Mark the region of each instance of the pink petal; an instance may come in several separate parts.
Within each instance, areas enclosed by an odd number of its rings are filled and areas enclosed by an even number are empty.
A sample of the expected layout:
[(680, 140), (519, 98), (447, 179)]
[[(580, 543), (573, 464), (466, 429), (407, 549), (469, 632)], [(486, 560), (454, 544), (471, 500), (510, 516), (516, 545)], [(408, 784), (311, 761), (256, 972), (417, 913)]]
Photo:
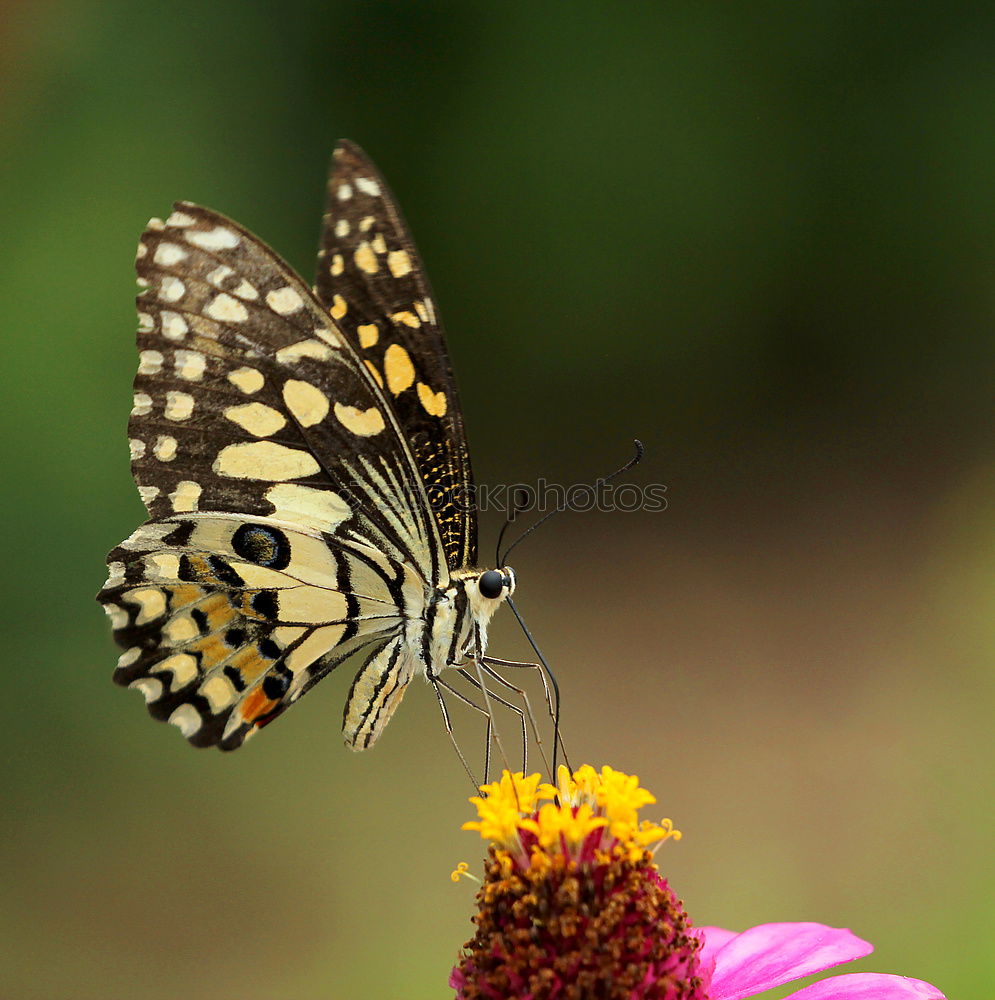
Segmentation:
[(727, 941), (715, 955), (715, 968), (709, 995), (711, 1000), (738, 1000), (848, 961), (863, 957), (873, 951), (873, 946), (846, 930), (808, 922), (763, 924), (749, 929)]
[(703, 940), (703, 946), (699, 954), (704, 959), (714, 958), (716, 951), (740, 933), (713, 926), (694, 927), (692, 932)]
[(791, 994), (784, 1000), (947, 1000), (936, 987), (923, 981), (894, 975), (862, 973), (828, 978)]

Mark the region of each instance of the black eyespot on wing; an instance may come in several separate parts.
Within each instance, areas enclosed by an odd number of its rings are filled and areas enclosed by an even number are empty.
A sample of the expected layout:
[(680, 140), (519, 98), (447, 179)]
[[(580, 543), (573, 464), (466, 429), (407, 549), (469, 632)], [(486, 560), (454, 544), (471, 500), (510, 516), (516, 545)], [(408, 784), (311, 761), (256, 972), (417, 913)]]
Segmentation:
[(287, 670), (279, 669), (263, 678), (262, 689), (267, 698), (275, 701), (281, 699), (286, 693), (290, 686), (292, 676)]
[(267, 637), (259, 640), (257, 647), (262, 656), (268, 659), (274, 660), (279, 658), (282, 652), (278, 644), (273, 640)]
[(207, 613), (199, 608), (193, 608), (190, 613), (191, 617), (197, 625), (200, 634), (205, 635), (210, 631), (208, 617)]
[(240, 693), (246, 690), (247, 685), (240, 671), (235, 667), (231, 665), (224, 666), (224, 673), (232, 683), (238, 693)]
[(271, 621), (277, 618), (279, 613), (278, 600), (275, 592), (271, 590), (263, 590), (255, 594), (251, 599), (250, 603), (254, 612)]
[(289, 565), (291, 553), (288, 539), (282, 531), (273, 527), (254, 524), (243, 524), (233, 533), (231, 545), (234, 551), (247, 561), (266, 568), (281, 570)]
[(494, 570), (490, 570), (482, 573), (478, 580), (478, 587), (481, 594), (484, 598), (494, 599), (500, 596), (503, 589), (504, 581), (501, 573)]

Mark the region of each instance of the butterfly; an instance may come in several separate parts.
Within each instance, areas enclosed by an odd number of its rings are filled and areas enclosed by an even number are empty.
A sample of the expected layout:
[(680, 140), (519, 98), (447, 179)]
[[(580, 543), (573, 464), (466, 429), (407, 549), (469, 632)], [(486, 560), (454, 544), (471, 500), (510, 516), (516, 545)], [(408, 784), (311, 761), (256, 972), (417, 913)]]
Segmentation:
[(243, 227), (211, 209), (179, 201), (166, 220), (151, 219), (137, 247), (139, 365), (129, 426), (132, 473), (150, 518), (108, 555), (109, 576), (99, 596), (122, 649), (113, 680), (143, 694), (152, 717), (172, 723), (195, 746), (235, 750), (350, 656), (359, 664), (343, 710), (345, 744), (359, 750), (376, 743), (415, 675), (440, 685), (443, 670), (483, 661), (490, 618), (516, 587), (511, 568), (478, 569), (474, 483), (459, 399), (436, 306), (409, 231), (380, 173), (361, 149), (343, 140), (333, 154), (314, 288), (310, 288), (277, 254)]

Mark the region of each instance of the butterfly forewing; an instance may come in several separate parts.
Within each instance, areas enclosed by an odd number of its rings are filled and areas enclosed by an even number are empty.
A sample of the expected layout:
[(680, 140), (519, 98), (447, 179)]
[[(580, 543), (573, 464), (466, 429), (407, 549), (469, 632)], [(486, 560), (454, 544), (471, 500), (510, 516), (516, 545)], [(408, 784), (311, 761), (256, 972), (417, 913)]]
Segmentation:
[[(152, 519), (109, 555), (110, 577), (99, 597), (112, 619), (118, 643), (125, 648), (114, 679), (143, 690), (153, 715), (174, 722), (193, 743), (232, 749), (289, 705), (346, 656), (359, 651), (378, 664), (403, 630), (403, 610), (424, 599), (425, 587), (447, 584), (446, 554), (427, 500), (422, 476), (381, 387), (326, 310), (287, 265), (258, 239), (225, 217), (190, 203), (178, 203), (168, 220), (151, 222), (138, 247), (140, 363), (129, 430), (133, 473)], [(387, 718), (405, 686), (394, 676), (390, 705), (356, 702), (351, 708), (377, 735), (377, 718)]]
[(315, 286), (316, 294), (365, 363), (397, 415), (435, 513), (450, 568), (457, 569), (476, 563), (476, 525), (472, 475), (460, 404), (439, 317), (419, 256), (398, 208), (383, 178), (363, 151), (351, 143), (341, 143), (333, 156)]

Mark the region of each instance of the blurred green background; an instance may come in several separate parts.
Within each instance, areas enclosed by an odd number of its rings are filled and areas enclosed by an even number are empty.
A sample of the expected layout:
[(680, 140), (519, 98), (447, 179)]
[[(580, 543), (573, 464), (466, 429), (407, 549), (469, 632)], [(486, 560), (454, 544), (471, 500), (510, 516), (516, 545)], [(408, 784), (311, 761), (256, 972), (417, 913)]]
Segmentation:
[[(995, 971), (992, 845), (995, 530), (992, 398), (995, 385), (995, 32), (988, 3), (545, 4), (442, 2), (149, 3), (14, 0), (4, 4), (0, 64), (0, 313), (4, 321), (5, 679), (0, 995), (2, 999), (440, 997), (458, 947), (470, 935), (473, 885), (448, 881), (457, 860), (479, 864), (480, 842), (460, 831), (468, 785), (447, 743), (430, 690), (419, 684), (373, 753), (348, 754), (338, 733), (348, 677), (334, 675), (280, 723), (234, 756), (193, 750), (109, 680), (116, 653), (94, 595), (103, 581), (103, 557), (141, 518), (124, 444), (135, 362), (132, 256), (143, 223), (182, 197), (222, 210), (257, 232), (310, 278), (329, 154), (338, 136), (355, 138), (379, 163), (406, 209), (446, 319), (480, 481), (587, 480), (624, 460), (636, 435), (648, 446), (633, 482), (668, 484), (666, 513), (566, 515), (516, 552), (520, 604), (564, 687), (564, 728), (573, 759), (635, 770), (686, 836), (658, 857), (696, 922), (736, 927), (795, 918), (851, 927), (878, 947), (858, 968), (928, 978), (954, 998), (990, 998)], [(527, 653), (506, 612), (493, 630), (495, 654)], [(485, 519), (481, 551), (491, 553), (497, 520)]]

